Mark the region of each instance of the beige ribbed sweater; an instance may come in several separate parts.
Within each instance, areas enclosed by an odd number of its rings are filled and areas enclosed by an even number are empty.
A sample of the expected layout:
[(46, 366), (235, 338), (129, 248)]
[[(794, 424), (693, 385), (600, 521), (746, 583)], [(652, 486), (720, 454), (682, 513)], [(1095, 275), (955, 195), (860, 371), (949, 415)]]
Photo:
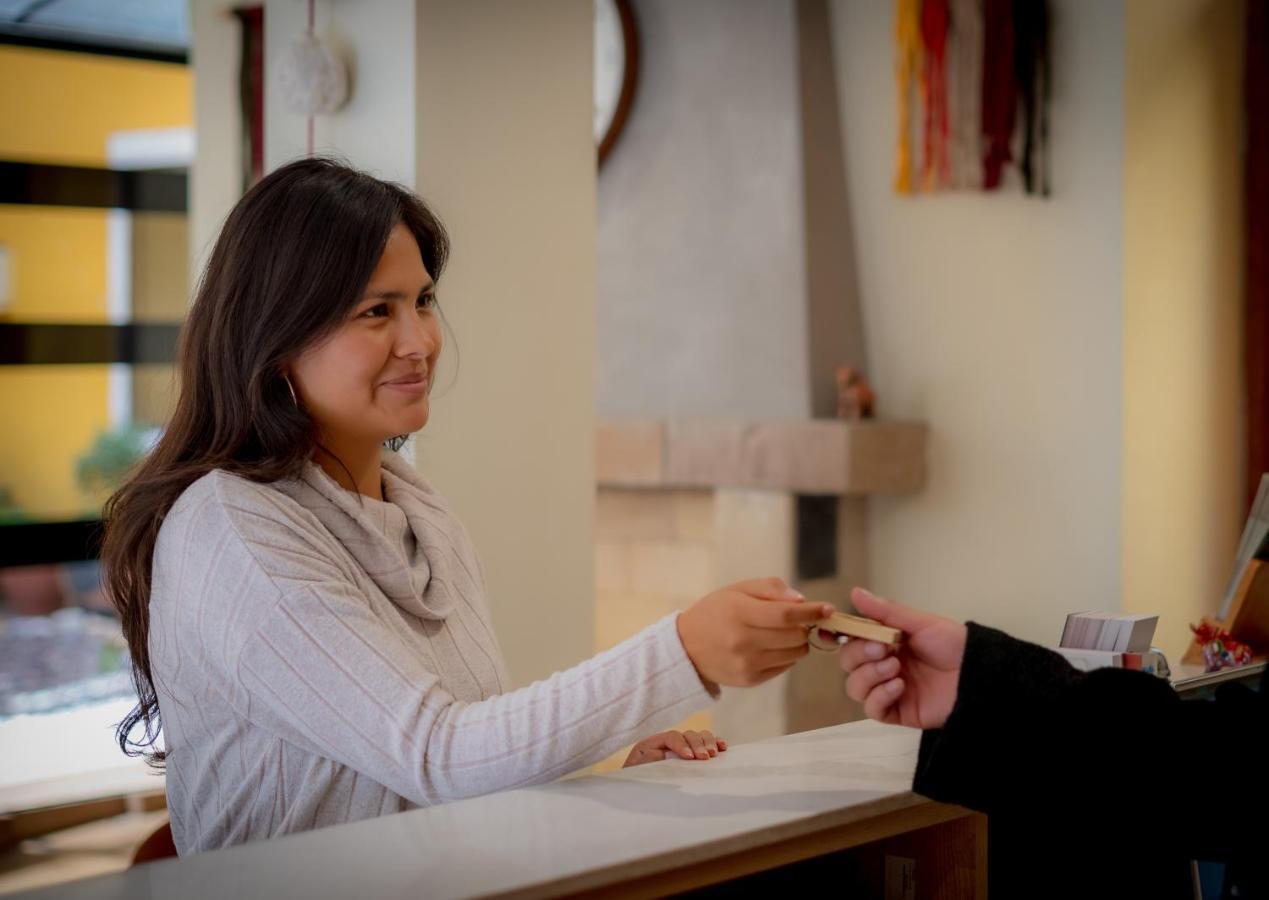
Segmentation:
[(199, 479), (181, 495), (161, 526), (154, 559), (149, 647), (167, 750), (167, 792), (176, 847), (185, 854), (551, 780), (591, 763), (700, 709), (712, 700), (683, 649), (672, 615), (605, 653), (525, 688), (513, 689), (490, 622), (481, 570), (468, 535), (440, 497), (398, 455), (384, 451), (384, 503), (347, 492), (311, 462), (298, 480), (261, 485), (218, 471)]

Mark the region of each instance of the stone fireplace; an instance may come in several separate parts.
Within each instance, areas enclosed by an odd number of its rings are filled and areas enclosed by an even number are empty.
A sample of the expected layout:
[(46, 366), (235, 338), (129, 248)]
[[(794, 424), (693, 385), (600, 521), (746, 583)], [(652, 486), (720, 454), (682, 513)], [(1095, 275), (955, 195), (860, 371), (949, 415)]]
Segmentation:
[[(674, 419), (609, 422), (600, 426), (597, 437), (596, 584), (596, 649), (607, 649), (671, 611), (682, 609), (715, 588), (744, 579), (769, 575), (780, 576), (814, 600), (830, 602), (847, 611), (849, 587), (868, 581), (867, 503), (869, 495), (917, 492), (924, 483), (926, 427), (919, 423), (833, 420), (767, 421)], [(859, 716), (856, 706), (845, 698), (834, 654), (815, 652), (787, 674), (753, 690), (727, 690), (718, 704), (683, 727), (709, 727), (731, 741), (744, 742), (848, 721)], [(824, 539), (826, 529), (832, 566), (810, 578), (799, 576), (806, 543)], [(829, 505), (836, 515), (816, 524), (799, 513), (807, 497)]]

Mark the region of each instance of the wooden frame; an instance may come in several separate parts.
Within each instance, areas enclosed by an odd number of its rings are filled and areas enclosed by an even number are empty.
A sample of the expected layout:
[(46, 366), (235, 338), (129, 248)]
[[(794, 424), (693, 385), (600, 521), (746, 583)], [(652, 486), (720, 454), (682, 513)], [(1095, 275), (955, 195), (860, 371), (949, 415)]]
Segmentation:
[(1269, 563), (1254, 558), (1248, 565), (1233, 598), (1224, 626), (1233, 637), (1248, 644), (1261, 653), (1269, 652)]
[(150, 812), (166, 808), (166, 794), (158, 791), (132, 795), (111, 797), (4, 814), (0, 814), (0, 849), (7, 849), (24, 840), (39, 837), (72, 827), (130, 812)]
[(632, 107), (640, 69), (640, 45), (636, 23), (629, 0), (614, 0), (621, 24), (624, 46), (624, 71), (622, 87), (612, 121), (600, 142), (597, 152), (597, 166), (602, 166), (623, 129)]
[[(1262, 656), (1269, 652), (1269, 562), (1254, 558), (1249, 563), (1243, 573), (1229, 607), (1228, 613), (1222, 621), (1207, 619), (1230, 634), (1235, 639), (1246, 643)], [(1203, 662), (1202, 645), (1195, 638), (1181, 662), (1194, 664)]]
[(667, 871), (607, 884), (597, 888), (570, 890), (566, 884), (553, 884), (550, 891), (530, 890), (504, 897), (561, 896), (565, 897), (654, 898), (724, 883), (791, 864), (847, 850), (866, 848), (892, 839), (903, 840), (909, 852), (914, 845), (921, 860), (917, 870), (936, 871), (937, 865), (958, 869), (950, 879), (943, 873), (936, 879), (951, 890), (938, 895), (947, 900), (982, 900), (987, 897), (987, 817), (956, 806), (932, 803), (893, 811), (876, 817), (769, 844)]

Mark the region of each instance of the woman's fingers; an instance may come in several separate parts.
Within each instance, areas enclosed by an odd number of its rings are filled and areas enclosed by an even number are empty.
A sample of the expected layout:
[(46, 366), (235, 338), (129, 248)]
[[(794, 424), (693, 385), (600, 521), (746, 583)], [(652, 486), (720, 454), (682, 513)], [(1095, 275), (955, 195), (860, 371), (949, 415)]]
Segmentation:
[(810, 633), (808, 629), (800, 627), (783, 629), (763, 629), (759, 632), (757, 640), (761, 641), (762, 647), (769, 650), (780, 649), (792, 649), (807, 646)]
[(683, 735), (696, 759), (706, 759), (710, 758), (711, 754), (701, 734), (696, 731), (685, 731)]
[(757, 600), (746, 605), (744, 612), (744, 620), (749, 626), (762, 629), (788, 629), (799, 627), (804, 630), (811, 625), (820, 622), (832, 614), (834, 608), (828, 604), (792, 601)]
[(673, 731), (664, 733), (662, 745), (666, 751), (665, 758), (669, 758), (673, 754), (685, 759), (695, 759), (695, 752), (683, 733)]
[(706, 760), (727, 749), (726, 741), (718, 738), (709, 730), (677, 732), (670, 731), (657, 734), (643, 740), (633, 747), (623, 765), (628, 767), (671, 758), (675, 756), (688, 760)]
[(759, 684), (776, 677), (791, 669), (796, 663), (788, 663), (786, 664), (777, 666), (761, 670), (758, 674), (755, 684)]
[(762, 668), (773, 668), (788, 665), (796, 662), (807, 655), (810, 650), (809, 644), (804, 640), (801, 645), (795, 647), (770, 649), (763, 654), (762, 663)]
[(898, 659), (892, 656), (882, 660), (864, 663), (852, 671), (846, 682), (846, 693), (853, 700), (864, 703), (874, 688), (894, 678), (899, 674), (900, 666)]
[(801, 601), (805, 599), (803, 594), (790, 586), (779, 577), (767, 577), (740, 582), (732, 585), (733, 589), (760, 599), (776, 601)]
[(717, 755), (720, 750), (720, 742), (710, 730), (702, 730), (700, 734), (705, 745), (711, 756)]

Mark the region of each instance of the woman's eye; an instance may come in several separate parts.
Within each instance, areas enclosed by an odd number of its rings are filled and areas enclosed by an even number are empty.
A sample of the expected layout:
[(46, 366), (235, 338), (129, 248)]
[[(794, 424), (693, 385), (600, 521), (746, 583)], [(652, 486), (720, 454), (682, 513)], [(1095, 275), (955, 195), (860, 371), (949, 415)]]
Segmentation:
[(416, 306), (417, 309), (427, 309), (436, 305), (436, 298), (435, 294), (429, 293), (419, 297)]
[(371, 307), (362, 312), (360, 316), (371, 318), (387, 317), (389, 313), (387, 304), (382, 303)]

